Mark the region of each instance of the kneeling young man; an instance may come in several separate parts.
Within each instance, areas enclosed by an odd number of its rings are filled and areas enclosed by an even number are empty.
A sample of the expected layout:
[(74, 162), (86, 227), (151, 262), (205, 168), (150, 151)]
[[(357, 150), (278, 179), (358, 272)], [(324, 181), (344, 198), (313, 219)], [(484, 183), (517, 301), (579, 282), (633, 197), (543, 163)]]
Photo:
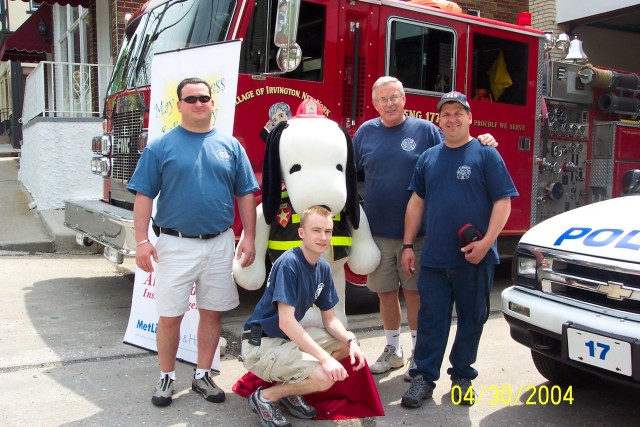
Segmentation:
[[(335, 315), (333, 308), (338, 301), (329, 264), (321, 256), (330, 244), (333, 227), (330, 211), (315, 205), (302, 213), (298, 233), (303, 242), (301, 247), (290, 249), (277, 259), (271, 269), (264, 294), (246, 324), (242, 339), (242, 354), (244, 366), (251, 372), (265, 381), (277, 383), (274, 387), (265, 389), (259, 388), (249, 396), (249, 407), (258, 414), (262, 426), (290, 426), (280, 410), (280, 402), (292, 416), (307, 419), (315, 417), (317, 411), (304, 400), (303, 395), (327, 390), (336, 382), (347, 378), (347, 370), (337, 361), (349, 356), (355, 370), (361, 369), (367, 361), (354, 334), (346, 329)], [(314, 303), (321, 310), (324, 329), (318, 328), (304, 329), (299, 322)]]

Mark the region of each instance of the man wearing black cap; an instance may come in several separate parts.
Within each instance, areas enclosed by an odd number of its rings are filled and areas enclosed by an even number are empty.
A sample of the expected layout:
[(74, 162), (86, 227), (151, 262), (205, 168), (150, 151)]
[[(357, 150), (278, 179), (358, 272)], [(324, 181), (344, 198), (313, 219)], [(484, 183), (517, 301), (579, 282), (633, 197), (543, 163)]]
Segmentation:
[[(454, 301), (457, 314), (457, 328), (454, 342), (449, 358), (451, 366), (447, 371), (452, 380), (451, 399), (454, 404), (474, 405), (476, 396), (471, 383), (479, 374), (471, 365), (475, 362), (480, 338), (487, 313), (486, 299), (493, 280), (494, 266), (499, 262), (496, 241), (510, 214), (511, 198), (519, 195), (497, 150), (485, 147), (469, 134), (472, 117), (466, 95), (454, 91), (443, 95), (437, 106), (440, 114), (440, 125), (445, 137), (444, 143), (427, 150), (419, 157), (409, 188), (413, 192), (406, 208), (404, 242), (411, 245), (424, 221), (425, 242), (420, 259), (420, 271), (418, 282), (421, 303), (418, 318), (418, 331), (414, 355), (415, 369), (409, 370), (413, 381), (401, 401), (402, 406), (414, 408), (421, 406), (424, 400), (431, 397), (438, 377), (446, 348)], [(409, 248), (402, 253), (402, 264), (404, 271), (410, 274), (416, 266), (416, 254)], [(465, 230), (475, 230), (470, 237), (465, 238)]]

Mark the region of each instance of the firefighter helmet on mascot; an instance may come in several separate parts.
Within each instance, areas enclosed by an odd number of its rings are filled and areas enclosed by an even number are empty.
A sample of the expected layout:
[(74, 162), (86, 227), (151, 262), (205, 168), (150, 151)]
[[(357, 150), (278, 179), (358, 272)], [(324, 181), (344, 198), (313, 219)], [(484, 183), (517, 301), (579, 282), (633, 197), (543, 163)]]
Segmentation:
[[(380, 253), (372, 237), (366, 216), (358, 202), (356, 175), (352, 143), (350, 135), (336, 123), (322, 115), (322, 105), (312, 99), (306, 99), (300, 106), (292, 119), (278, 124), (269, 135), (264, 159), (262, 203), (257, 206), (256, 235), (255, 240), (256, 258), (250, 266), (242, 268), (240, 260), (234, 258), (233, 273), (236, 283), (245, 289), (254, 290), (262, 287), (266, 276), (265, 258), (268, 254), (272, 262), (286, 250), (301, 244), (297, 231), (299, 224), (299, 214), (311, 206), (324, 205), (330, 210), (334, 219), (334, 230), (331, 247), (322, 255), (331, 265), (334, 283), (340, 300), (335, 309), (336, 316), (346, 325), (345, 302), (345, 290), (346, 286), (344, 266), (348, 259), (350, 269), (356, 274), (369, 274), (378, 266)], [(301, 322), (304, 327), (323, 326), (319, 310), (314, 306), (307, 313)]]

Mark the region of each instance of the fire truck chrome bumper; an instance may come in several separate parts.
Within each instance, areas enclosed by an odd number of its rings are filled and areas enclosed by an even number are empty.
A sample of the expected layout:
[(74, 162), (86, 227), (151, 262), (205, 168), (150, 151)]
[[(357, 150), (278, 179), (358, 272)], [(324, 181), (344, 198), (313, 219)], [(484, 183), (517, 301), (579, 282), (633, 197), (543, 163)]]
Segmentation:
[(110, 205), (100, 200), (74, 200), (65, 202), (65, 226), (75, 231), (83, 236), (117, 252), (122, 255), (135, 256), (135, 238), (133, 218), (133, 212), (125, 209)]

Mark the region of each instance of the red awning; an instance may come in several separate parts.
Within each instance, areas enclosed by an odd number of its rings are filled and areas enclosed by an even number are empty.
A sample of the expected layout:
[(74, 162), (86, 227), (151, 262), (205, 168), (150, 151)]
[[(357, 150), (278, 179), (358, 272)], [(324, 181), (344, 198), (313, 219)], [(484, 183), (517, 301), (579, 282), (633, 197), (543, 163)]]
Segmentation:
[[(46, 59), (46, 54), (52, 52), (52, 42), (53, 24), (51, 6), (43, 4), (14, 32), (8, 38), (4, 46), (4, 51), (1, 58), (2, 61), (38, 62)], [(49, 33), (46, 42), (41, 35), (38, 29), (40, 22), (44, 23)]]
[[(73, 7), (80, 6), (84, 6), (82, 7), (88, 8), (90, 3), (90, 0), (42, 0), (43, 2), (48, 4), (49, 5), (57, 4), (62, 6), (69, 5)], [(28, 2), (31, 0), (21, 0), (24, 2)]]

